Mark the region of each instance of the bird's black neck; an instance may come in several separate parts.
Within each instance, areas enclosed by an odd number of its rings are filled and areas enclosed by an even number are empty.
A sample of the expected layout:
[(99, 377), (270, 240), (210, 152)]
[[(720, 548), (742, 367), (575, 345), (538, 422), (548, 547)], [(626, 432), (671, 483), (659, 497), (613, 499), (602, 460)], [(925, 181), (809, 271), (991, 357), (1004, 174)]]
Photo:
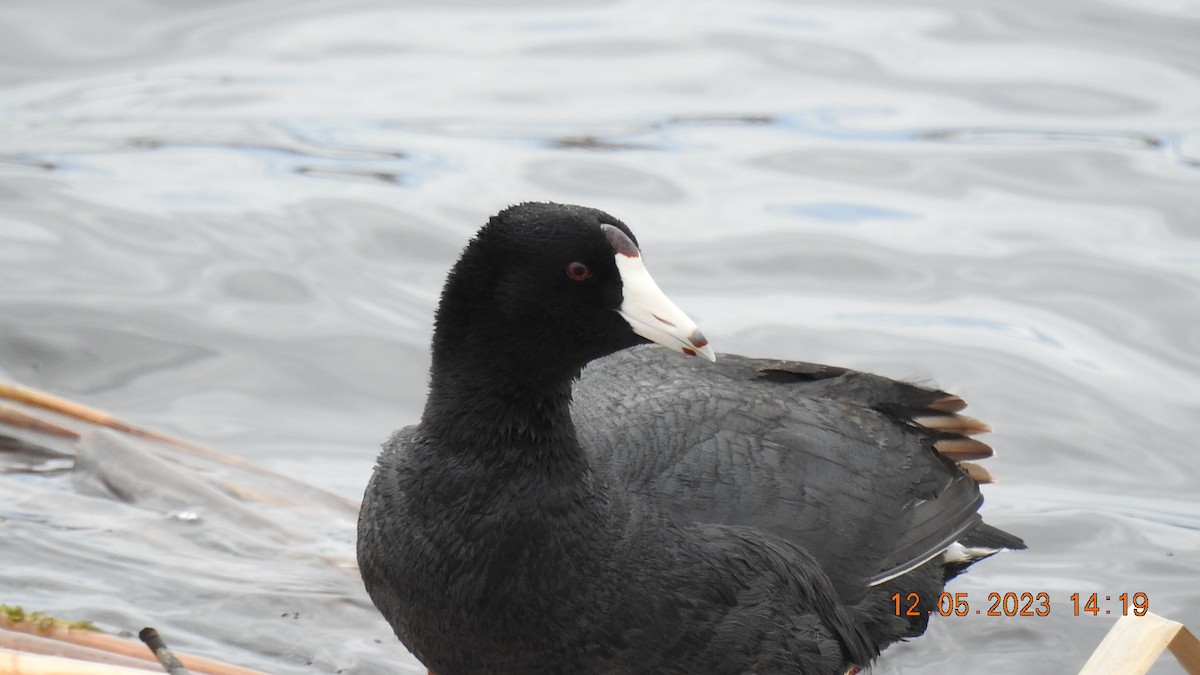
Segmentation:
[(591, 356), (579, 340), (567, 338), (538, 321), (536, 312), (512, 312), (511, 302), (496, 290), (495, 279), (503, 276), (494, 269), (496, 261), (471, 246), (449, 275), (437, 314), (433, 338), (430, 388), (421, 424), (423, 432), (439, 439), (441, 451), (475, 458), (486, 467), (520, 466), (531, 472), (587, 471), (570, 413), (572, 383)]
[(485, 465), (496, 467), (506, 466), (532, 472), (568, 473), (587, 472), (586, 461), (576, 437), (576, 431), (570, 413), (572, 383), (579, 370), (553, 371), (520, 353), (502, 350), (484, 354), (470, 350), (453, 349), (453, 345), (443, 343), (445, 351), (435, 348), (430, 388), (421, 424), (423, 432), (440, 440), (442, 451), (473, 458)]

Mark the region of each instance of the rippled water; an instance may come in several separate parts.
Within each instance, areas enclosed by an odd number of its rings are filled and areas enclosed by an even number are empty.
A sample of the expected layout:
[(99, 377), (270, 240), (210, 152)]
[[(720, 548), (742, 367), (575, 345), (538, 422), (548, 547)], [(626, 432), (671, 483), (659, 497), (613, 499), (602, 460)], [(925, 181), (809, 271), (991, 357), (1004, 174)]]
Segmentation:
[[(1031, 550), (986, 562), (950, 587), (981, 604), (989, 592), (1049, 592), (1050, 617), (935, 619), (927, 637), (889, 650), (873, 672), (1076, 672), (1114, 619), (1072, 615), (1069, 594), (1147, 592), (1153, 611), (1200, 629), (1200, 134), (1200, 4), (1190, 0), (1088, 2), (606, 3), (439, 4), (278, 2), (200, 3), (6, 1), (0, 16), (0, 377), (64, 395), (358, 498), (381, 439), (416, 416), (423, 398), (431, 315), (445, 269), (485, 217), (512, 202), (547, 199), (603, 207), (635, 228), (658, 282), (700, 323), (718, 351), (802, 358), (934, 382), (961, 395), (996, 429), (987, 519), (1026, 538)], [(60, 473), (0, 476), (0, 600), (129, 630), (153, 622), (177, 645), (276, 672), (386, 671), (389, 661), (418, 669), (371, 610), (351, 574), (310, 563), (316, 546), (333, 559), (352, 552), (350, 519), (290, 524), (313, 535), (264, 545), (212, 521), (185, 528), (167, 506), (135, 508), (86, 491)], [(1155, 673), (1182, 672), (1166, 656)]]

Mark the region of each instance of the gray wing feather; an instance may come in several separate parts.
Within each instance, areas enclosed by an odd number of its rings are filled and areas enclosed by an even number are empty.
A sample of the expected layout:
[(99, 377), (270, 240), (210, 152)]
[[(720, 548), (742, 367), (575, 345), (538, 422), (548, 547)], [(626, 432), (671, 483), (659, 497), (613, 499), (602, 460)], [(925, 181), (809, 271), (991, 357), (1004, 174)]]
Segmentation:
[(869, 583), (897, 575), (931, 558), (980, 521), (976, 512), (983, 500), (974, 481), (933, 449), (930, 434), (888, 412), (886, 405), (913, 406), (916, 399), (942, 393), (878, 377), (826, 366), (721, 356), (716, 364), (681, 358), (660, 349), (635, 348), (592, 363), (576, 385), (573, 414), (580, 439), (596, 467), (642, 499), (653, 500), (680, 519), (691, 522), (756, 527), (794, 543), (818, 559), (846, 601), (855, 601)]

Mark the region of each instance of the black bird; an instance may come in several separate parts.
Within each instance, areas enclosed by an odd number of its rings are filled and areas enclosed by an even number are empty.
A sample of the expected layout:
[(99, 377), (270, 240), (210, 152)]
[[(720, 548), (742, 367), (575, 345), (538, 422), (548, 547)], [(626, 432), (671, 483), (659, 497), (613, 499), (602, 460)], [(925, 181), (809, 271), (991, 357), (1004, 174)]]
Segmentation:
[[(366, 589), (403, 644), (436, 675), (620, 673), (843, 673), (869, 664), (888, 643), (921, 634), (947, 580), (978, 559), (1005, 548), (1024, 548), (1019, 539), (981, 522), (979, 483), (990, 479), (984, 469), (964, 461), (989, 456), (992, 449), (967, 435), (988, 430), (981, 422), (955, 414), (966, 405), (954, 395), (847, 369), (713, 353), (697, 326), (660, 291), (645, 269), (634, 235), (624, 223), (597, 209), (547, 203), (524, 203), (493, 216), (466, 248), (447, 280), (436, 316), (429, 395), (419, 424), (397, 431), (386, 443), (364, 497), (359, 523), (358, 558)], [(647, 342), (708, 360), (678, 358)]]

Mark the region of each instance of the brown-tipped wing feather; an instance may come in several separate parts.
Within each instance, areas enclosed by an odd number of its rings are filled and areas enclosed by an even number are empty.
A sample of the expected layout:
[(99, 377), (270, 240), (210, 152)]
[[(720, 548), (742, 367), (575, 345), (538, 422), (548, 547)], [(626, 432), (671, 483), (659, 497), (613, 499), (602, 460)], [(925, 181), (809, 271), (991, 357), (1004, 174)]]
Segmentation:
[(990, 432), (991, 428), (981, 421), (968, 416), (949, 413), (923, 415), (912, 418), (914, 422), (922, 426), (940, 431), (967, 436)]

